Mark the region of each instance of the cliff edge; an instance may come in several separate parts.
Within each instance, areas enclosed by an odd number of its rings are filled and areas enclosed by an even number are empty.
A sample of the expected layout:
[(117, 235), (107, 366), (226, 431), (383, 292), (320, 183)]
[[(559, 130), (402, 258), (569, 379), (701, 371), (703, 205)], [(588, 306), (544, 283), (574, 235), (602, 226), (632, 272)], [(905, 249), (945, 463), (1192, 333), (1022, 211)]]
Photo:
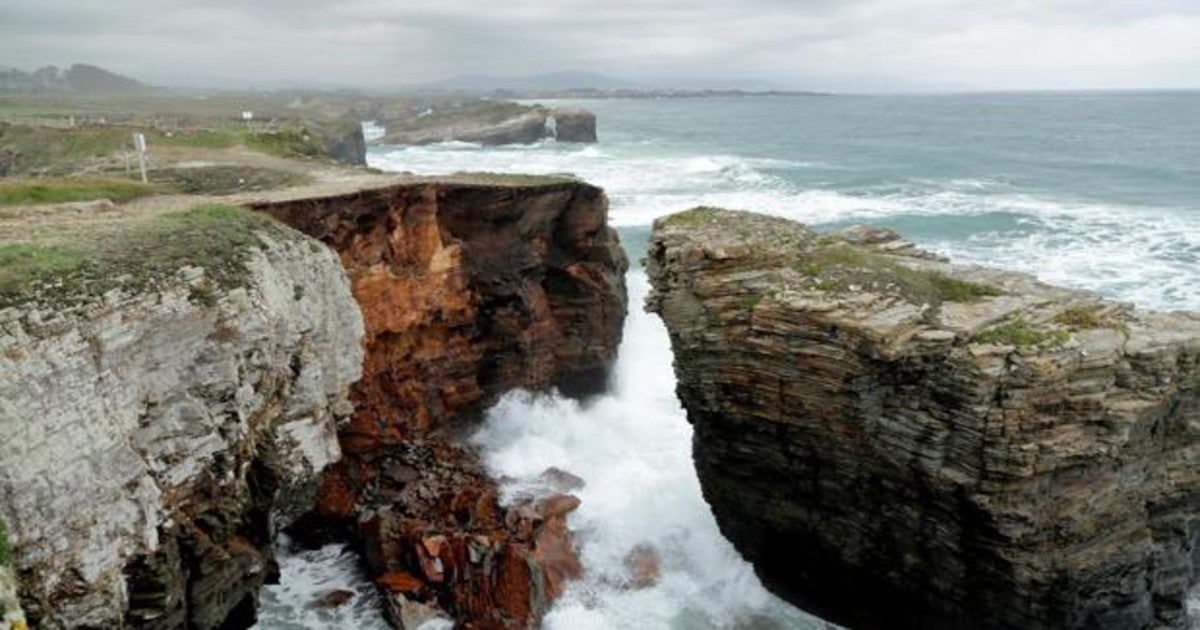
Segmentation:
[(323, 241), (339, 253), (364, 316), (366, 353), (362, 379), (353, 387), (354, 415), (338, 432), (345, 458), (325, 474), (310, 530), (342, 529), (364, 550), (371, 574), (387, 595), (388, 611), (400, 627), (416, 626), (414, 619), (437, 614), (477, 628), (521, 628), (535, 625), (566, 580), (581, 573), (564, 519), (579, 503), (575, 497), (551, 492), (522, 503), (501, 506), (497, 484), (488, 477), (475, 451), (460, 446), (455, 438), (504, 392), (517, 388), (544, 390), (553, 387), (580, 397), (603, 390), (619, 344), (626, 307), (624, 276), (627, 263), (614, 231), (607, 224), (607, 200), (601, 189), (567, 177), (468, 175), (418, 181), (333, 196), (256, 204), (252, 207)]
[(768, 588), (811, 611), (854, 627), (1119, 628), (1188, 627), (1186, 596), (1198, 570), (1194, 552), (1200, 544), (1200, 319), (1196, 314), (1147, 312), (1084, 292), (1053, 288), (1024, 275), (950, 264), (882, 230), (860, 228), (820, 235), (795, 222), (748, 213), (702, 208), (660, 219), (654, 225), (647, 266), (654, 288), (647, 307), (661, 315), (670, 332), (680, 397), (694, 426), (694, 458), (704, 490), (723, 532), (752, 563)]
[(340, 457), (335, 424), (350, 413), (349, 385), (360, 377), (362, 362), (362, 319), (336, 255), (320, 243), (265, 218), (232, 207), (206, 206), (154, 216), (134, 216), (111, 210), (110, 220), (73, 226), (66, 211), (54, 225), (5, 232), (0, 247), (0, 508), (24, 610), (34, 627), (234, 628), (253, 623), (258, 588), (274, 573), (273, 544), (277, 530), (311, 508), (320, 471)]

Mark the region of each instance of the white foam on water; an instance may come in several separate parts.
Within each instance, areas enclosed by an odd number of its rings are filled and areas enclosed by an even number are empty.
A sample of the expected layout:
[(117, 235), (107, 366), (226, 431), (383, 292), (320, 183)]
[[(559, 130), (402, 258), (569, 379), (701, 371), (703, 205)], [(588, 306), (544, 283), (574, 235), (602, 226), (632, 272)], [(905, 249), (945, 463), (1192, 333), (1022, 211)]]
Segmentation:
[[(704, 498), (691, 460), (691, 428), (676, 397), (668, 335), (660, 321), (640, 308), (649, 287), (645, 272), (635, 271), (628, 275), (631, 307), (624, 331), (624, 338), (610, 393), (583, 404), (553, 394), (509, 393), (488, 413), (485, 423), (471, 440), (485, 452), (485, 460), (494, 476), (513, 479), (504, 489), (514, 495), (537, 483), (537, 475), (554, 466), (582, 477), (587, 485), (576, 493), (583, 503), (568, 519), (578, 541), (586, 576), (573, 583), (545, 619), (544, 626), (552, 630), (660, 628), (824, 628), (825, 624), (778, 600), (764, 589), (750, 566), (722, 536)], [(630, 578), (625, 558), (639, 545), (650, 545), (660, 554), (662, 575), (655, 585), (638, 591), (620, 586)]]
[[(1160, 208), (1046, 199), (1023, 193), (1001, 179), (916, 180), (884, 189), (836, 190), (832, 183), (798, 189), (784, 175), (805, 169), (853, 169), (833, 164), (720, 154), (695, 154), (662, 147), (652, 138), (640, 138), (599, 145), (540, 144), (494, 148), (455, 142), (421, 147), (372, 147), (368, 158), (373, 167), (429, 175), (468, 171), (545, 174), (572, 173), (605, 189), (611, 201), (610, 222), (619, 226), (646, 226), (657, 217), (700, 205), (756, 210), (817, 225), (853, 222), (919, 221), (923, 229), (966, 217), (975, 222), (965, 235), (928, 229), (920, 244), (957, 260), (1026, 271), (1052, 283), (1091, 289), (1147, 307), (1200, 309), (1200, 283), (1194, 282), (1200, 262), (1200, 213)], [(702, 496), (690, 456), (691, 430), (676, 399), (668, 340), (660, 322), (640, 310), (647, 283), (642, 271), (630, 272), (630, 310), (612, 392), (584, 406), (557, 396), (512, 392), (493, 409), (475, 438), (494, 473), (514, 478), (505, 491), (518, 492), (546, 467), (557, 466), (585, 478), (581, 506), (570, 518), (588, 575), (571, 586), (545, 619), (546, 628), (575, 630), (641, 628), (796, 628), (825, 626), (766, 592), (749, 566), (722, 537)], [(332, 627), (306, 605), (337, 581), (372, 587), (333, 547), (323, 554), (283, 555), (284, 583), (266, 590), (262, 628)], [(639, 544), (651, 544), (662, 556), (662, 578), (643, 591), (623, 589), (626, 553)], [(333, 624), (339, 627), (383, 627), (381, 617), (357, 607), (343, 613), (365, 616)], [(993, 214), (1010, 217), (1003, 225), (988, 224)]]
[(616, 226), (649, 225), (654, 219), (687, 208), (705, 205), (758, 211), (817, 225), (851, 221), (882, 222), (899, 218), (978, 217), (1000, 213), (1021, 217), (1022, 230), (980, 231), (968, 237), (925, 238), (922, 244), (960, 260), (1030, 272), (1048, 282), (1092, 290), (1152, 308), (1200, 308), (1200, 284), (1193, 281), (1200, 258), (1200, 213), (1181, 209), (1047, 199), (1020, 192), (1001, 179), (916, 180), (884, 189), (834, 190), (832, 186), (800, 189), (780, 172), (817, 167), (826, 170), (836, 165), (724, 154), (696, 155), (657, 149), (653, 143), (623, 143), (611, 145), (542, 145), (482, 148), (450, 144), (421, 147), (377, 147), (372, 150), (371, 164), (387, 169), (432, 174), (462, 171), (519, 172), (540, 174), (572, 173), (605, 189), (611, 201), (610, 220)]
[[(292, 550), (286, 535), (282, 536), (276, 550), (280, 566), (280, 579), (278, 584), (265, 586), (260, 601), (259, 622), (255, 627), (260, 630), (297, 630), (319, 628), (353, 628), (361, 630), (387, 630), (391, 628), (382, 615), (381, 599), (374, 584), (367, 578), (359, 556), (344, 545), (332, 544), (313, 550)], [(348, 601), (338, 606), (323, 605), (319, 600), (334, 590), (347, 590), (355, 593)]]

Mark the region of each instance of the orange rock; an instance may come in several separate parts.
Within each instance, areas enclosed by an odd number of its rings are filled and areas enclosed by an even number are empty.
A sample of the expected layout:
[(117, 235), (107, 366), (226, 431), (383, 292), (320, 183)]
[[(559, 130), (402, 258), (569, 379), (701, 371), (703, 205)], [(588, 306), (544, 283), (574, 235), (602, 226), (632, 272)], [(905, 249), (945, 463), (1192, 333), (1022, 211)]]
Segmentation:
[(424, 583), (419, 579), (407, 572), (401, 571), (391, 571), (383, 574), (376, 578), (376, 583), (388, 592), (399, 593), (415, 593), (422, 589)]
[(580, 499), (572, 495), (560, 494), (556, 494), (538, 501), (534, 509), (541, 514), (542, 518), (547, 519), (558, 516), (564, 516), (578, 508), (581, 503)]
[(661, 556), (655, 548), (647, 544), (639, 544), (631, 550), (624, 560), (624, 565), (629, 573), (629, 580), (627, 584), (633, 588), (638, 589), (646, 588), (656, 583), (661, 575)]
[[(628, 265), (613, 231), (606, 226), (607, 202), (602, 190), (584, 183), (567, 181), (538, 186), (419, 182), (320, 199), (258, 204), (256, 208), (330, 245), (340, 256), (364, 319), (366, 352), (360, 380), (353, 386), (354, 415), (338, 429), (344, 460), (329, 470), (322, 488), (318, 513), (353, 528), (374, 576), (390, 576), (394, 586), (411, 586), (396, 576), (407, 575), (423, 585), (422, 600), (437, 600), (461, 627), (514, 629), (534, 625), (564, 581), (580, 571), (563, 517), (578, 506), (578, 499), (564, 495), (506, 510), (497, 503), (498, 490), (475, 454), (442, 438), (457, 423), (476, 421), (481, 410), (509, 389), (559, 389), (576, 396), (600, 391), (619, 344), (626, 307), (624, 274)], [(570, 478), (559, 491), (573, 489)]]

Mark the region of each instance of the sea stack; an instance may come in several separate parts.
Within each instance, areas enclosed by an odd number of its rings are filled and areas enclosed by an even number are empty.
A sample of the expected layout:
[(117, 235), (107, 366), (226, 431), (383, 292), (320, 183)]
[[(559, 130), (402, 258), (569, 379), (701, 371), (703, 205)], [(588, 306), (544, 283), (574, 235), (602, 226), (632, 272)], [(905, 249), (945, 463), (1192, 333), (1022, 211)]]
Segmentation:
[(723, 532), (752, 563), (770, 590), (814, 612), (856, 628), (1187, 628), (1186, 596), (1196, 576), (1200, 513), (1200, 315), (1143, 311), (1084, 292), (1051, 287), (1025, 275), (951, 264), (904, 241), (890, 231), (863, 227), (821, 235), (795, 222), (742, 212), (699, 208), (655, 222), (647, 264), (654, 290), (647, 307), (661, 315), (670, 332), (680, 397), (694, 426), (695, 467)]

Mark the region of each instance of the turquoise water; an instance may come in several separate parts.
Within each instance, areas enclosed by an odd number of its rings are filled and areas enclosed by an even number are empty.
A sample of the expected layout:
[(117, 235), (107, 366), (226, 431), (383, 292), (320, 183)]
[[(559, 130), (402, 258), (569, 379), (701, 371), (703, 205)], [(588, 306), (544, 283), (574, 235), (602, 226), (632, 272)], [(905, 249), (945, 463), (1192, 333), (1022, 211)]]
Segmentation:
[(1031, 272), (1051, 282), (1093, 289), (1147, 306), (1200, 309), (1200, 283), (1195, 282), (1200, 253), (1200, 92), (794, 97), (725, 99), (561, 101), (586, 108), (598, 114), (601, 143), (591, 146), (549, 144), (487, 149), (465, 145), (372, 149), (371, 163), (387, 168), (425, 173), (471, 170), (514, 172), (572, 172), (607, 189), (615, 224), (648, 226), (653, 217), (704, 203), (774, 213), (826, 227), (866, 221), (898, 229), (904, 236), (955, 258)]
[[(889, 226), (922, 245), (964, 261), (1024, 270), (1056, 283), (1092, 289), (1149, 307), (1200, 308), (1200, 93), (786, 98), (573, 102), (599, 114), (601, 143), (591, 146), (545, 144), (492, 148), (455, 144), (421, 147), (373, 147), (368, 158), (374, 167), (429, 174), (463, 171), (574, 173), (608, 190), (611, 217), (636, 260), (654, 217), (702, 204), (769, 212), (829, 228), (862, 221)], [(544, 619), (548, 630), (824, 629), (826, 625), (770, 595), (720, 532), (702, 495), (691, 460), (691, 427), (675, 396), (669, 339), (660, 321), (639, 308), (649, 287), (644, 273), (635, 267), (628, 276), (631, 306), (610, 393), (584, 405), (552, 394), (512, 393), (494, 407), (474, 438), (494, 475), (516, 492), (550, 465), (573, 472), (587, 481), (570, 521), (586, 570)], [(314, 554), (283, 555), (284, 583), (267, 591), (262, 627), (384, 627), (368, 583), (336, 546)], [(649, 588), (630, 590), (624, 559), (632, 549), (651, 547), (661, 556), (661, 577)], [(362, 593), (354, 605), (330, 614), (308, 606), (322, 589), (348, 586)]]

